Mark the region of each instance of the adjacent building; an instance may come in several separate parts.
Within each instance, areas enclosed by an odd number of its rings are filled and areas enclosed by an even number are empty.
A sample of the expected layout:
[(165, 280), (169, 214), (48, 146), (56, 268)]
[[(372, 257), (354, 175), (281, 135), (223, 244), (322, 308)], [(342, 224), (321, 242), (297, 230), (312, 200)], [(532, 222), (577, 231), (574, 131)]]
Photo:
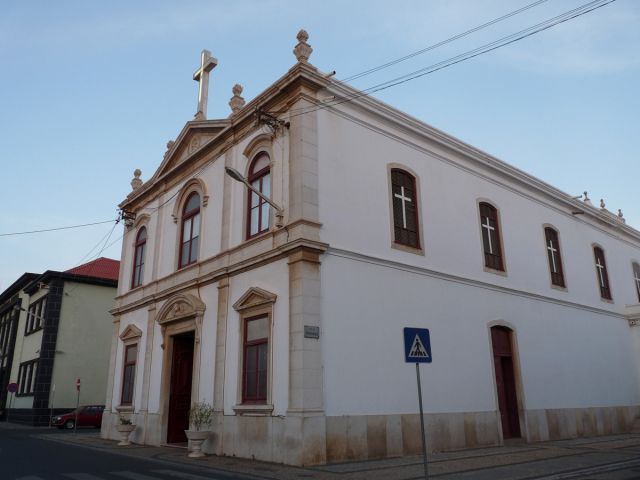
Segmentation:
[[(308, 35), (301, 30), (294, 50), (298, 63), (248, 104), (234, 85), (229, 118), (206, 120), (206, 88), (201, 88), (197, 114), (171, 143), (157, 171), (144, 184), (137, 169), (130, 193), (120, 206), (128, 220), (124, 238), (102, 436), (115, 439), (118, 415), (130, 415), (136, 425), (133, 441), (154, 445), (184, 442), (190, 404), (200, 400), (213, 404), (216, 414), (206, 452), (302, 465), (420, 453), (420, 431), (414, 366), (404, 362), (403, 327), (429, 328), (433, 362), (421, 369), (429, 450), (496, 445), (516, 436), (531, 442), (628, 431), (640, 409), (640, 303), (640, 233), (604, 205), (594, 206), (587, 196), (579, 200), (502, 161), (354, 89), (310, 65)], [(217, 62), (205, 51), (196, 78), (203, 83)]]
[[(50, 414), (74, 409), (78, 400), (76, 381), (80, 379), (80, 404), (103, 404), (106, 390), (112, 318), (109, 313), (116, 293), (119, 262), (108, 258), (100, 258), (65, 272), (47, 271), (42, 274), (25, 273), (0, 295), (0, 345), (2, 349), (0, 377), (1, 394), (0, 403), (4, 420), (34, 425), (49, 425)], [(14, 394), (6, 391), (10, 383), (18, 384)]]

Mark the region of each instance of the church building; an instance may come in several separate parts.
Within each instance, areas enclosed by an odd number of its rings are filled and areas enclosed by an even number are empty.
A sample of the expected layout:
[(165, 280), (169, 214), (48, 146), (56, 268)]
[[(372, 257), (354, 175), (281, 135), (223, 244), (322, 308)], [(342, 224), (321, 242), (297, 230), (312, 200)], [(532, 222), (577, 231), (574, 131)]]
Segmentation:
[[(496, 445), (518, 436), (528, 442), (628, 432), (640, 410), (640, 233), (626, 224), (623, 216), (585, 198), (575, 198), (534, 177), (341, 82), (308, 63), (312, 50), (303, 29), (294, 50), (296, 64), (250, 102), (244, 102), (241, 85), (233, 86), (229, 118), (207, 119), (207, 78), (218, 62), (205, 50), (194, 78), (199, 82), (198, 111), (168, 147), (156, 172), (144, 183), (136, 169), (131, 191), (120, 205), (127, 219), (114, 317), (107, 398), (101, 436), (116, 439), (119, 416), (130, 417), (136, 427), (131, 441), (149, 445), (184, 444), (190, 406), (198, 401), (212, 404), (215, 414), (205, 452), (300, 465), (400, 456), (421, 453), (415, 365), (405, 362), (403, 328), (429, 328), (431, 362), (420, 369), (429, 451)], [(426, 345), (415, 344), (416, 352), (426, 351)]]

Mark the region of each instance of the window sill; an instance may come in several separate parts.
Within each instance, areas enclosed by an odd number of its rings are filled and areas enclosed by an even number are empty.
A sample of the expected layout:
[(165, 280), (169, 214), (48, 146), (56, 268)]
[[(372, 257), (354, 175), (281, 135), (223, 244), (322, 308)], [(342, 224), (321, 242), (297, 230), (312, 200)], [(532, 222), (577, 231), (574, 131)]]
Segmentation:
[(133, 413), (134, 411), (133, 405), (119, 405), (115, 407), (115, 410), (119, 413)]
[(614, 299), (603, 298), (605, 297), (600, 297), (600, 300), (605, 303), (612, 304), (616, 303), (612, 300)]
[(561, 286), (553, 284), (550, 285), (552, 289), (564, 292), (568, 292), (568, 290), (566, 286)]
[(270, 416), (273, 411), (273, 405), (269, 404), (242, 404), (240, 405), (234, 405), (233, 409), (236, 415), (259, 416)]
[(392, 241), (391, 248), (409, 253), (410, 253), (423, 256), (425, 255), (424, 251), (422, 248), (418, 248), (403, 244), (395, 242), (393, 242)]
[(25, 337), (33, 334), (38, 332), (39, 331), (43, 330), (43, 328), (42, 326), (35, 329), (29, 331), (24, 334)]
[(483, 269), (485, 272), (494, 274), (506, 277), (508, 276), (506, 270), (499, 270), (484, 266)]

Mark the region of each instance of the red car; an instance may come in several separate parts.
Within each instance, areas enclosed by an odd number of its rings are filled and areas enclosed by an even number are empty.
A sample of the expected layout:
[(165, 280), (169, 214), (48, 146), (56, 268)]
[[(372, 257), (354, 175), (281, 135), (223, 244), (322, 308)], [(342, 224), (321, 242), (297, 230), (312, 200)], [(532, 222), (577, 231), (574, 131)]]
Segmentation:
[[(97, 428), (101, 428), (102, 417), (105, 406), (103, 405), (88, 405), (86, 406), (82, 406), (77, 409), (77, 417), (78, 427), (92, 426)], [(51, 420), (51, 424), (60, 428), (74, 429), (76, 420), (76, 410), (74, 410), (65, 414), (53, 416)]]

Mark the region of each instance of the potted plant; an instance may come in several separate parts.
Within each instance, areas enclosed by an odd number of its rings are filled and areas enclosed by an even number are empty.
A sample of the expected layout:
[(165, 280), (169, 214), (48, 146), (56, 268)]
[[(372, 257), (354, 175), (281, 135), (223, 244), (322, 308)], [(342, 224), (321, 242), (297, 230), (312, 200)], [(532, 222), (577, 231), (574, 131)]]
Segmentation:
[(130, 419), (122, 415), (119, 418), (119, 422), (116, 426), (116, 430), (120, 433), (121, 438), (120, 442), (116, 445), (122, 446), (126, 446), (130, 445), (129, 438), (130, 434), (136, 427)]
[(190, 430), (184, 430), (190, 445), (190, 452), (188, 456), (194, 458), (204, 457), (205, 455), (202, 451), (202, 445), (211, 433), (205, 428), (211, 425), (213, 418), (214, 411), (212, 406), (205, 402), (198, 402), (193, 405), (189, 412)]

